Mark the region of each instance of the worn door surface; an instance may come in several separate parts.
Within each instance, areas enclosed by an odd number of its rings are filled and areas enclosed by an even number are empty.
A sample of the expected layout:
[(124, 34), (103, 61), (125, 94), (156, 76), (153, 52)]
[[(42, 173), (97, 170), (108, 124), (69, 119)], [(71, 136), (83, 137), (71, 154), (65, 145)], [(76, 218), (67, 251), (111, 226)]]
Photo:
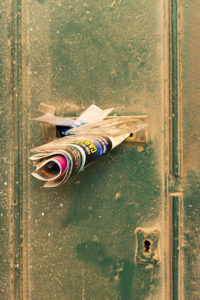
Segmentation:
[[(2, 2), (2, 29), (0, 50), (1, 66), (1, 125), (2, 143), (1, 156), (2, 172), (0, 212), (1, 248), (0, 252), (1, 276), (0, 299), (9, 299), (109, 300), (170, 299), (198, 299), (198, 287), (199, 269), (193, 266), (199, 253), (197, 240), (198, 190), (197, 124), (198, 116), (194, 117), (196, 111), (199, 88), (199, 68), (193, 55), (197, 51), (188, 28), (195, 27), (196, 43), (200, 30), (197, 24), (199, 3), (194, 1), (195, 8), (187, 1), (181, 1), (177, 7), (176, 1), (96, 0), (77, 1), (67, 0), (42, 0), (26, 1), (15, 0)], [(104, 108), (114, 107), (114, 115), (148, 115), (148, 141), (146, 145), (123, 144), (61, 187), (46, 190), (39, 181), (31, 177), (32, 166), (28, 160), (31, 148), (42, 144), (42, 126), (31, 119), (40, 115), (38, 108), (40, 101), (55, 106), (57, 116), (77, 116), (92, 103)], [(193, 15), (193, 23), (189, 22)], [(194, 150), (196, 154), (194, 165)]]

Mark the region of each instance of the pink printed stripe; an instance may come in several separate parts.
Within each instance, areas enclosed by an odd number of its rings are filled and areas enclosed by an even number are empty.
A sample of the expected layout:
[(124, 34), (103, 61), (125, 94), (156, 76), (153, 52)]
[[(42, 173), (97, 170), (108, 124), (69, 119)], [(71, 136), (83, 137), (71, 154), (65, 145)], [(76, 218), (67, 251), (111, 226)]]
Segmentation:
[(62, 155), (58, 155), (51, 158), (55, 159), (53, 160), (59, 161), (57, 162), (61, 165), (61, 169), (62, 173), (66, 170), (68, 164), (67, 163), (67, 159)]

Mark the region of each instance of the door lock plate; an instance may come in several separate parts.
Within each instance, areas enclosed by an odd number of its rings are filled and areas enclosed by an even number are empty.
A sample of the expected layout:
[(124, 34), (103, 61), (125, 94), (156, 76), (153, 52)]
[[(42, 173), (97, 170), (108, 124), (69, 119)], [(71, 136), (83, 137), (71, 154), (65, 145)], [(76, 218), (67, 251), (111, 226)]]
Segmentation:
[(152, 231), (148, 231), (147, 229), (140, 228), (136, 228), (135, 232), (136, 236), (136, 253), (135, 257), (136, 263), (141, 264), (149, 263), (156, 264), (160, 262), (159, 247), (160, 235), (160, 231), (156, 229)]

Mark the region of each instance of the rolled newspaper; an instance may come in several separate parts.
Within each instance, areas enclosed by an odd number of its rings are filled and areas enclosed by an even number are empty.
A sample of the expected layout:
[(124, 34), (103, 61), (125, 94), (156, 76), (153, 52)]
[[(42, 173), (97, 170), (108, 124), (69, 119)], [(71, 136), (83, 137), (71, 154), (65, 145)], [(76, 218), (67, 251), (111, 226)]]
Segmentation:
[(147, 124), (134, 120), (127, 116), (128, 117), (118, 117), (115, 119), (111, 119), (94, 122), (90, 124), (84, 125), (78, 128), (74, 128), (66, 131), (67, 135), (63, 137), (33, 149), (31, 151), (36, 153), (29, 158), (35, 162), (36, 169), (31, 174), (38, 179), (46, 182), (44, 187), (55, 187), (63, 184), (72, 176), (80, 172), (83, 168), (96, 160), (106, 153), (120, 144), (131, 135), (147, 127)]
[(117, 146), (122, 142), (128, 137), (130, 136), (130, 133), (118, 136), (112, 137), (101, 136), (99, 135), (75, 136), (68, 136), (55, 140), (54, 141), (31, 150), (37, 153), (29, 158), (35, 162), (36, 169), (31, 174), (38, 179), (46, 182), (45, 187), (55, 187), (61, 185), (67, 181), (70, 177), (80, 172), (83, 168), (96, 160), (106, 153), (110, 150)]

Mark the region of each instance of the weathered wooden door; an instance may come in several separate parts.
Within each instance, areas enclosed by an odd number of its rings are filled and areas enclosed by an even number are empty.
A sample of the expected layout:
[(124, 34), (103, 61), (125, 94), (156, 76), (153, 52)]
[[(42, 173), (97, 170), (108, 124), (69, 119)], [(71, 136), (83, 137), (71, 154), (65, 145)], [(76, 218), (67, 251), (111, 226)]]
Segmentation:
[[(199, 299), (199, 164), (199, 146), (198, 119), (200, 80), (199, 54), (200, 42), (199, 1), (114, 0), (26, 0), (3, 1), (1, 5), (0, 68), (1, 100), (1, 154), (0, 249), (0, 299), (9, 299), (108, 300), (171, 299)], [(56, 114), (62, 116), (75, 116), (94, 103), (103, 108), (114, 107), (115, 115), (147, 115), (149, 127), (148, 143), (143, 146), (123, 144), (63, 186), (55, 189), (44, 189), (40, 183), (31, 177), (32, 166), (29, 162), (30, 149), (42, 143), (42, 126), (31, 119), (38, 116), (38, 106), (41, 101), (56, 107)]]

